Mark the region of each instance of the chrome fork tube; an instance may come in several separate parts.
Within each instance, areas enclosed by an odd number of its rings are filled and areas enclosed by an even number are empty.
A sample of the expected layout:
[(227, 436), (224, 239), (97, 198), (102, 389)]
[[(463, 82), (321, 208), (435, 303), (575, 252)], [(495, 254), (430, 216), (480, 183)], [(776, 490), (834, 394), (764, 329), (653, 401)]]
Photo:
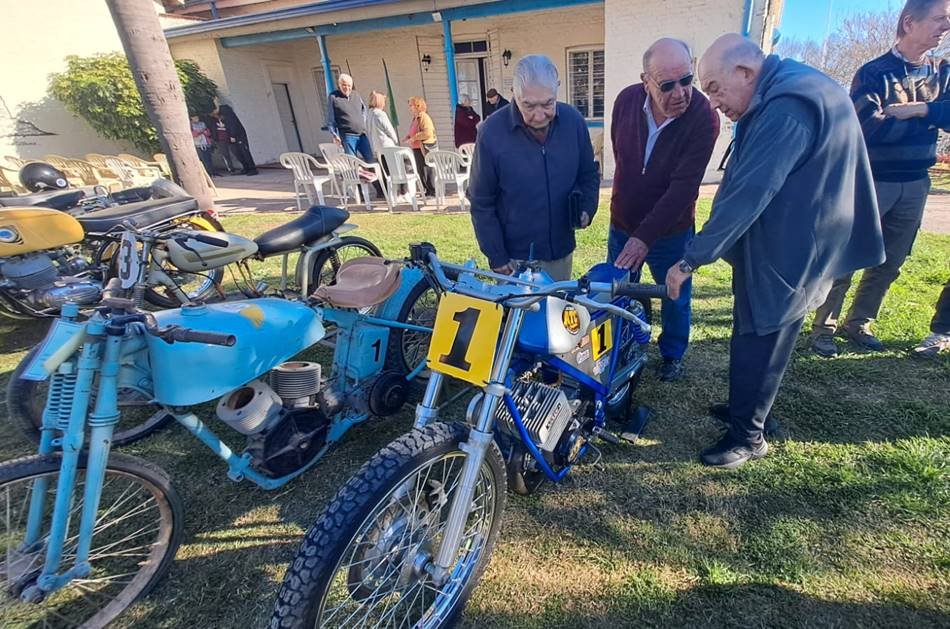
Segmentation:
[(489, 383), (485, 388), (485, 395), (476, 424), (470, 431), (468, 440), (459, 446), (466, 454), (461, 477), (449, 514), (440, 547), (433, 566), (428, 569), (437, 584), (441, 585), (447, 580), (455, 563), (466, 521), (471, 510), (476, 482), (486, 453), (493, 439), (493, 423), (495, 411), (505, 392), (505, 378), (524, 315), (523, 309), (511, 309), (509, 313), (495, 360)]
[(437, 403), (444, 380), (443, 374), (432, 371), (425, 391), (423, 400), (416, 407), (414, 428), (420, 429), (437, 419)]

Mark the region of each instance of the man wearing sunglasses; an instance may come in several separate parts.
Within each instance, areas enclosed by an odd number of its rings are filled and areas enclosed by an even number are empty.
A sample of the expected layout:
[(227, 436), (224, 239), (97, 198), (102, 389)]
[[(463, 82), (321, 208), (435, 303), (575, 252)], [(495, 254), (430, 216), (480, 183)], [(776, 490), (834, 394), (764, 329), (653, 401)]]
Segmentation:
[[(705, 96), (693, 90), (692, 54), (685, 42), (664, 37), (652, 44), (644, 54), (641, 82), (626, 88), (617, 97), (613, 111), (611, 137), (616, 164), (611, 205), (611, 223), (608, 242), (608, 261), (621, 268), (630, 269), (636, 280), (645, 261), (656, 281), (662, 282), (670, 266), (680, 260), (694, 231), (695, 200), (719, 131), (718, 119)], [(676, 381), (684, 374), (683, 359), (689, 339), (691, 320), (690, 286), (687, 282), (677, 300), (664, 300), (662, 307), (662, 333), (658, 340), (663, 360), (658, 373), (662, 381)]]

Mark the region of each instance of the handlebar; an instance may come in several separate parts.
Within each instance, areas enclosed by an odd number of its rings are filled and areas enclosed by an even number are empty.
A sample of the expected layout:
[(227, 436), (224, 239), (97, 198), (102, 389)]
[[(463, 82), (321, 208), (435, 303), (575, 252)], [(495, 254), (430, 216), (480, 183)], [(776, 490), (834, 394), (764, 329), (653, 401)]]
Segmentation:
[(202, 331), (171, 326), (160, 333), (161, 338), (169, 342), (190, 342), (224, 346), (230, 347), (236, 344), (236, 337), (233, 335)]
[(630, 297), (635, 299), (642, 298), (648, 298), (669, 299), (668, 291), (666, 285), (658, 285), (624, 282), (615, 280), (612, 285), (612, 295)]
[(226, 240), (198, 233), (182, 233), (179, 237), (186, 239), (193, 239), (203, 243), (218, 247), (227, 247), (231, 244)]

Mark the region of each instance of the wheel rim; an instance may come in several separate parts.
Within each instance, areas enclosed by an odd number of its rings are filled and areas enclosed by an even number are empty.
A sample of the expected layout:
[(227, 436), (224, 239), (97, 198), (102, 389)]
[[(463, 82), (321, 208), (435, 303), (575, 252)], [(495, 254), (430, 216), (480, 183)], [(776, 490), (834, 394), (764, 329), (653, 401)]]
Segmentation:
[[(402, 330), (400, 345), (406, 370), (411, 371), (424, 361), (428, 353), (428, 348), (432, 333), (410, 330)], [(439, 300), (435, 291), (431, 288), (427, 288), (412, 305), (407, 317), (406, 323), (431, 329), (434, 325)]]
[(331, 250), (329, 255), (317, 271), (318, 285), (330, 285), (335, 282), (336, 276), (342, 264), (352, 259), (360, 257), (377, 255), (374, 251), (365, 245), (357, 243), (346, 243), (337, 248)]
[(472, 509), (466, 521), (459, 551), (448, 581), (439, 589), (423, 567), (439, 548), (454, 493), (464, 468), (465, 454), (455, 450), (423, 464), (404, 476), (364, 520), (344, 551), (332, 574), (314, 626), (357, 627), (437, 627), (443, 623), (466, 587), (481, 558), (493, 524), (497, 491), (488, 462), (484, 461), (476, 483)]
[[(48, 486), (42, 535), (48, 533), (59, 470), (40, 473), (13, 480), (0, 486), (0, 610), (0, 626), (81, 626), (85, 628), (103, 627), (130, 605), (147, 587), (160, 569), (169, 546), (173, 528), (171, 508), (162, 491), (144, 478), (114, 469), (107, 469), (89, 557), (93, 572), (83, 578), (74, 580), (64, 588), (48, 594), (40, 603), (27, 603), (14, 596), (34, 581), (45, 560), (43, 547), (26, 553), (20, 546), (24, 538), (31, 486), (39, 479), (46, 479)], [(71, 568), (75, 557), (85, 475), (85, 469), (77, 472), (76, 492), (60, 571)]]
[[(120, 412), (120, 418), (113, 434), (113, 443), (122, 443), (135, 438), (143, 432), (147, 432), (166, 418), (168, 412), (159, 406), (151, 403), (152, 395), (148, 392), (126, 387), (118, 389), (118, 405)], [(46, 404), (49, 381), (35, 382), (36, 388), (27, 398), (29, 418), (38, 432), (42, 427), (42, 416)], [(93, 387), (89, 404), (90, 412), (94, 407), (97, 387)]]

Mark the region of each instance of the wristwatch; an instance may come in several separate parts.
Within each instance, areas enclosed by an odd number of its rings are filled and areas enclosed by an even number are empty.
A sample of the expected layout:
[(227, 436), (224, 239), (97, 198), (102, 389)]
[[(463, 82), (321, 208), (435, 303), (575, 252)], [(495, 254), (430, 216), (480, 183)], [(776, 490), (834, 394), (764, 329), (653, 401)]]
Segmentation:
[(694, 269), (689, 264), (686, 260), (680, 260), (678, 263), (678, 267), (681, 272), (687, 274), (693, 273)]

